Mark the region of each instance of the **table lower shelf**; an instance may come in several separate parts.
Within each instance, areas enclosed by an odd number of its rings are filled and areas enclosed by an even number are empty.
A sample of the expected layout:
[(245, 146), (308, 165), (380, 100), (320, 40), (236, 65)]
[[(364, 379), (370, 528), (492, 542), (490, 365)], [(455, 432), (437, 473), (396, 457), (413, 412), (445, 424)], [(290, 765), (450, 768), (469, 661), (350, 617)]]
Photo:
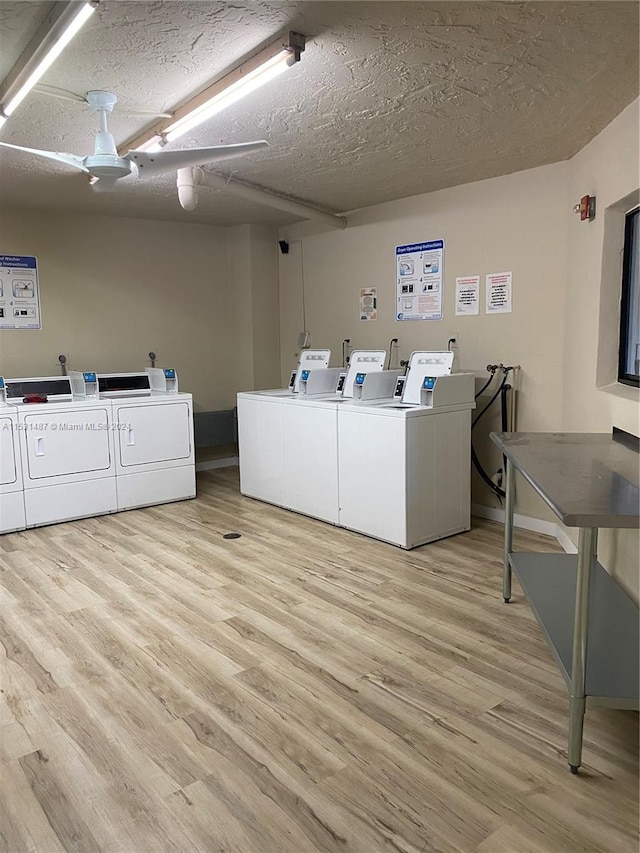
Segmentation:
[[(594, 561), (592, 568), (589, 603), (588, 637), (585, 690), (591, 704), (633, 709), (639, 707), (640, 641), (640, 620), (638, 606), (598, 562)], [(509, 555), (511, 566), (555, 656), (566, 682), (570, 684), (577, 568), (577, 555), (561, 554), (533, 554), (516, 552)]]

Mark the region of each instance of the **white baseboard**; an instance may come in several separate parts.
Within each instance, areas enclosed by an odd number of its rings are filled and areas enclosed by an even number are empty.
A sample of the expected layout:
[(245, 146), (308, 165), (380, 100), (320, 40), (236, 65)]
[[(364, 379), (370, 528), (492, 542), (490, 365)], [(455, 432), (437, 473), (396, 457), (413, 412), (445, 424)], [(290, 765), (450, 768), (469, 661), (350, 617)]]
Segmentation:
[[(577, 553), (576, 547), (566, 532), (564, 527), (556, 523), (514, 513), (514, 526), (519, 528), (552, 536), (556, 539), (567, 553)], [(473, 515), (495, 521), (504, 524), (505, 518), (504, 510), (476, 504), (472, 504), (471, 511)]]
[(568, 535), (565, 529), (560, 525), (556, 525), (557, 529), (556, 538), (560, 545), (562, 546), (566, 553), (577, 553), (578, 551), (577, 547)]
[(230, 467), (239, 465), (239, 456), (234, 456), (232, 457), (226, 457), (217, 459), (207, 460), (196, 463), (195, 467), (196, 471), (203, 471), (226, 467)]

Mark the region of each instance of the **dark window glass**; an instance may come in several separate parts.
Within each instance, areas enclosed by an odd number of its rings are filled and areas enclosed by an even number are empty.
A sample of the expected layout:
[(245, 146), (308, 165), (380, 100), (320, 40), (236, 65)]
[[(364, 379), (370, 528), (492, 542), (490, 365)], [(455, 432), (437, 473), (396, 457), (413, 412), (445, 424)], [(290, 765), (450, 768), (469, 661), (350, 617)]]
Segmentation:
[(99, 393), (121, 391), (150, 390), (149, 377), (145, 374), (136, 374), (131, 376), (127, 376), (107, 375), (98, 377), (99, 389)]
[(626, 214), (621, 308), (619, 363), (619, 373), (618, 378), (621, 383), (640, 386), (640, 221), (640, 207)]
[(26, 380), (22, 382), (14, 382), (8, 381), (6, 384), (7, 394), (7, 398), (13, 400), (22, 398), (29, 394), (37, 394), (42, 396), (71, 395), (71, 389), (70, 380), (61, 378), (62, 379), (54, 379)]

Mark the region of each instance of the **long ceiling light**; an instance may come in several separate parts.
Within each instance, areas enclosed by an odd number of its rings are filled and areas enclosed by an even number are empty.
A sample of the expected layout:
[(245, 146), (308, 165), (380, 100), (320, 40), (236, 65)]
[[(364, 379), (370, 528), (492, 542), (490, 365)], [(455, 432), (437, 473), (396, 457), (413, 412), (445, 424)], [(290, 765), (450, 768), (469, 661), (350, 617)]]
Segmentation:
[(133, 149), (147, 151), (158, 151), (166, 144), (174, 141), (226, 108), (270, 81), (300, 60), (301, 53), (305, 48), (305, 35), (291, 32), (286, 36), (273, 43), (222, 77), (175, 110), (169, 119), (165, 119), (123, 145), (119, 150), (126, 151)]
[(52, 9), (16, 63), (0, 89), (0, 127), (5, 123), (22, 101), (94, 12), (100, 0), (90, 0), (90, 2), (56, 2)]

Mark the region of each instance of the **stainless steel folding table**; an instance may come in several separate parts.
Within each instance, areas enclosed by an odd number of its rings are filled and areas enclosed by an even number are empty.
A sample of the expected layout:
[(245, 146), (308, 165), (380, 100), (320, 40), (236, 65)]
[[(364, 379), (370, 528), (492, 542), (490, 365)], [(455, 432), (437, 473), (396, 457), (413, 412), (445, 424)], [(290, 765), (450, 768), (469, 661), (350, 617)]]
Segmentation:
[[(511, 600), (511, 574), (513, 570), (554, 654), (570, 692), (568, 759), (572, 774), (581, 766), (584, 716), (587, 704), (630, 709), (638, 709), (640, 626), (638, 606), (597, 560), (597, 540), (599, 528), (639, 528), (639, 474), (640, 456), (634, 438), (614, 431), (614, 435), (599, 433), (491, 433), (491, 438), (506, 458), (506, 491), (503, 596), (506, 603)], [(566, 526), (579, 528), (578, 554), (513, 553), (514, 480), (516, 470), (522, 475)]]

